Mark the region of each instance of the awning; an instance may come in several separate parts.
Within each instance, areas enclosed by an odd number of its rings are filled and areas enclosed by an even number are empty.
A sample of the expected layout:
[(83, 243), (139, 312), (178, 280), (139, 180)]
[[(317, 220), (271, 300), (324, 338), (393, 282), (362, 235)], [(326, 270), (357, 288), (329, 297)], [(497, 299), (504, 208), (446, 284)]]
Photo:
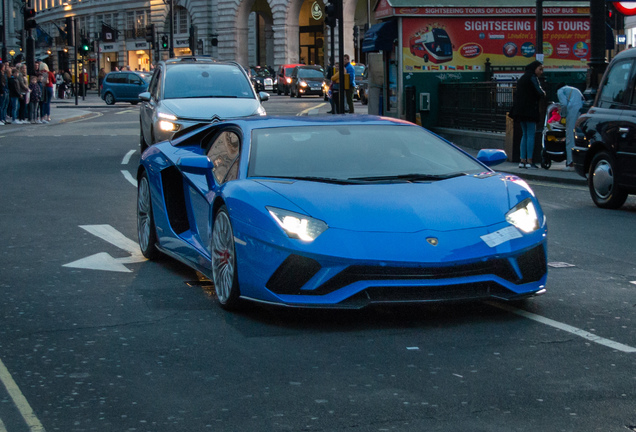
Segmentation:
[(397, 29), (397, 19), (373, 25), (365, 34), (362, 46), (362, 51), (365, 52), (390, 51), (393, 47), (394, 41), (398, 38)]

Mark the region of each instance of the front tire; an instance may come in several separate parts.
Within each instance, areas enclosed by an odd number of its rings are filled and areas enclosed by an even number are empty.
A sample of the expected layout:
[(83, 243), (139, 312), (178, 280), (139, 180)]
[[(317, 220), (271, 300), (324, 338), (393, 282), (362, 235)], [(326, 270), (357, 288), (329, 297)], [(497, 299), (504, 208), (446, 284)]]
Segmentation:
[(605, 152), (600, 152), (594, 156), (590, 165), (588, 177), (588, 186), (592, 199), (599, 208), (616, 209), (622, 206), (627, 198), (628, 194), (619, 187), (616, 183), (615, 161), (609, 153)]
[(138, 185), (137, 214), (137, 221), (138, 241), (142, 253), (148, 260), (153, 260), (160, 254), (156, 248), (157, 241), (156, 230), (152, 209), (151, 196), (149, 182), (147, 173), (143, 172), (139, 180)]
[(111, 105), (115, 104), (115, 99), (112, 93), (107, 93), (104, 98), (105, 101), (107, 105)]
[(145, 140), (143, 133), (143, 128), (140, 123), (140, 152), (142, 155), (144, 151), (149, 147)]
[(220, 305), (223, 309), (230, 310), (236, 309), (239, 303), (239, 298), (240, 294), (238, 280), (238, 274), (236, 266), (236, 252), (233, 232), (227, 208), (224, 204), (219, 209), (215, 215), (212, 234), (211, 247), (211, 259), (214, 287)]

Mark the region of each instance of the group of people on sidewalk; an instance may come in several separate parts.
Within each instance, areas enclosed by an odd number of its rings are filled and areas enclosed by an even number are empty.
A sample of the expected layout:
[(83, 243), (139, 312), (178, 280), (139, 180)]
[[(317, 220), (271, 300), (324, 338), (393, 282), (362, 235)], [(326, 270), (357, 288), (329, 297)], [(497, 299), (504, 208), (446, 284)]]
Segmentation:
[[(345, 83), (344, 87), (345, 101), (344, 113), (354, 113), (353, 94), (356, 85), (355, 80), (355, 70), (353, 66), (350, 62), (350, 56), (346, 53), (343, 57), (344, 60), (345, 76), (348, 76), (348, 85)], [(339, 100), (341, 88), (340, 83), (341, 82), (338, 63), (335, 64), (335, 73), (330, 78), (329, 97), (331, 108), (330, 114), (339, 114)]]
[(46, 123), (50, 122), (50, 104), (53, 97), (56, 77), (49, 69), (47, 64), (43, 62), (36, 62), (35, 74), (28, 76), (26, 63), (19, 64), (12, 66), (8, 63), (0, 63), (0, 126), (7, 124), (25, 124)]
[[(541, 61), (534, 61), (526, 66), (524, 74), (518, 80), (512, 107), (509, 116), (520, 123), (522, 134), (520, 146), (520, 159), (519, 168), (538, 169), (533, 160), (536, 126), (537, 122), (541, 121), (540, 114), (540, 102), (546, 95), (539, 80), (544, 71)], [(574, 128), (585, 99), (580, 90), (562, 82), (557, 85), (557, 96), (561, 109), (560, 116), (566, 119), (565, 125), (566, 135), (566, 170), (573, 171), (572, 160), (572, 150), (574, 146)]]

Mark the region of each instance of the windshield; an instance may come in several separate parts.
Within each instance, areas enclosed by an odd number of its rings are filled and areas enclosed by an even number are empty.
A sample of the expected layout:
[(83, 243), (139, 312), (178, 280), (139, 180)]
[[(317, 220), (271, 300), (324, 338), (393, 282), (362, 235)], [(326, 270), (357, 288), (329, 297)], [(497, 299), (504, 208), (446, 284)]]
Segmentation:
[(211, 64), (195, 64), (190, 63), (170, 65), (166, 72), (164, 88), (164, 99), (213, 97), (224, 98), (255, 98), (250, 82), (239, 68), (233, 65)]
[(360, 78), (362, 77), (364, 73), (365, 67), (364, 65), (356, 65), (354, 66), (356, 79)]
[(298, 77), (301, 78), (320, 78), (320, 79), (324, 78), (324, 74), (323, 74), (322, 70), (310, 68), (304, 68), (298, 70)]
[(256, 69), (255, 71), (255, 75), (258, 77), (271, 77), (271, 74), (269, 70), (265, 69)]
[(259, 129), (253, 131), (248, 177), (276, 177), (316, 179), (367, 181), (427, 181), (486, 171), (482, 165), (444, 141), (419, 127), (404, 125), (338, 125)]

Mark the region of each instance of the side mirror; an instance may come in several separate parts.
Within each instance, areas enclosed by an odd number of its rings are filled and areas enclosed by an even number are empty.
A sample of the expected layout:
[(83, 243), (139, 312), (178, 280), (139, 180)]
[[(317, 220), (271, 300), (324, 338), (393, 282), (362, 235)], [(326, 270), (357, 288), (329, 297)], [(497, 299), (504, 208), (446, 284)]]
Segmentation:
[(268, 101), (270, 97), (269, 93), (268, 93), (261, 91), (260, 93), (259, 91), (259, 96), (260, 100), (264, 102), (264, 101)]
[(145, 102), (149, 102), (151, 98), (150, 92), (143, 92), (138, 95), (139, 100)]
[(212, 163), (208, 157), (204, 155), (205, 156), (194, 156), (182, 157), (177, 160), (176, 164), (182, 171), (192, 173), (201, 173), (212, 168)]
[(504, 150), (494, 149), (483, 149), (478, 152), (477, 159), (484, 164), (489, 167), (497, 165), (502, 163), (507, 160), (507, 156)]

